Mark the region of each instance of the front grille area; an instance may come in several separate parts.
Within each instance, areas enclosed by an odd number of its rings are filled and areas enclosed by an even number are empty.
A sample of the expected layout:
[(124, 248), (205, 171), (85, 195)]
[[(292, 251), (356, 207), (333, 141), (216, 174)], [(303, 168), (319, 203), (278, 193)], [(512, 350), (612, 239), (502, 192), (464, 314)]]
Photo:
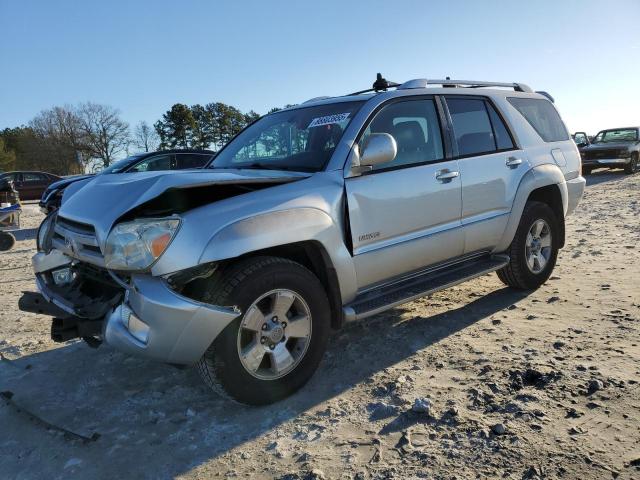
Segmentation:
[(585, 151), (583, 155), (585, 159), (593, 160), (598, 159), (611, 159), (620, 158), (624, 151), (619, 149), (603, 149), (601, 150)]
[(56, 223), (67, 230), (80, 234), (86, 235), (95, 236), (95, 230), (92, 225), (78, 222), (64, 218), (65, 217), (58, 216)]
[(53, 247), (63, 252), (69, 256), (99, 266), (104, 266), (104, 259), (95, 234), (95, 230), (92, 225), (74, 221), (60, 216), (58, 216), (56, 220), (52, 237), (52, 243)]

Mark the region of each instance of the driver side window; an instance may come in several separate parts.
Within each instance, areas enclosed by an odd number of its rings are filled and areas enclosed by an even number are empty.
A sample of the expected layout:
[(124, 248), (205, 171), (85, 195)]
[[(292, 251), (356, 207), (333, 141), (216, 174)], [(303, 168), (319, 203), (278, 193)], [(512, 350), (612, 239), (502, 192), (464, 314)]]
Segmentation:
[(380, 110), (367, 127), (359, 143), (361, 153), (366, 146), (369, 136), (373, 133), (388, 133), (397, 141), (397, 154), (395, 160), (373, 167), (374, 171), (409, 165), (417, 165), (442, 160), (444, 156), (441, 131), (436, 108), (434, 101), (430, 99), (420, 99), (418, 100), (409, 100), (391, 103)]
[(131, 172), (139, 172), (154, 171), (171, 170), (171, 161), (172, 155), (167, 154), (163, 155), (153, 156), (144, 160), (127, 171)]

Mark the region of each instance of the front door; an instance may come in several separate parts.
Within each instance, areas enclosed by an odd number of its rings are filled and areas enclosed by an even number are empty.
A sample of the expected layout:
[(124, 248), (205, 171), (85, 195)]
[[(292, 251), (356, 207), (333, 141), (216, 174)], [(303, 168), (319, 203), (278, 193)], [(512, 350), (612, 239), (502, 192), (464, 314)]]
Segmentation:
[(461, 187), (457, 160), (445, 160), (439, 116), (434, 100), (429, 96), (391, 102), (383, 107), (370, 122), (359, 142), (360, 151), (364, 149), (369, 133), (390, 133), (395, 139), (399, 150), (394, 161), (380, 165), (360, 176), (346, 178), (346, 187), (354, 260), (359, 288), (363, 289), (461, 255), (463, 251), (463, 237), (460, 220), (461, 208)]

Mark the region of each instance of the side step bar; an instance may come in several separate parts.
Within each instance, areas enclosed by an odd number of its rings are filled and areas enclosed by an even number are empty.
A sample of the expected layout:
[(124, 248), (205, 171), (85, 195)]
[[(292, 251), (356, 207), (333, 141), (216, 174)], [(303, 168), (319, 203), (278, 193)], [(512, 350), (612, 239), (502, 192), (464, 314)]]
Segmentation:
[(439, 270), (427, 272), (417, 276), (391, 284), (384, 285), (373, 290), (362, 293), (350, 304), (344, 307), (343, 312), (345, 321), (360, 320), (433, 293), (497, 270), (509, 264), (509, 257), (505, 255), (483, 256), (479, 259), (467, 260)]

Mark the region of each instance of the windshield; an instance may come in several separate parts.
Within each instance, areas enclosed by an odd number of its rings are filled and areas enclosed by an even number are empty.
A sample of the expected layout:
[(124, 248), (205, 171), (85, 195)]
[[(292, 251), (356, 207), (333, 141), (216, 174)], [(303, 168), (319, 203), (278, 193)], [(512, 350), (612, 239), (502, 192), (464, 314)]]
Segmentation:
[(604, 143), (621, 142), (638, 141), (638, 129), (618, 129), (616, 130), (611, 130), (603, 131), (599, 132), (595, 138), (594, 143)]
[(113, 163), (109, 166), (101, 171), (100, 174), (105, 174), (120, 173), (124, 170), (128, 168), (133, 162), (142, 156), (142, 154), (136, 154), (123, 159)]
[(337, 103), (277, 112), (263, 117), (243, 131), (219, 152), (210, 168), (245, 168), (293, 170), (315, 172), (323, 169), (333, 153), (349, 123), (364, 101)]

